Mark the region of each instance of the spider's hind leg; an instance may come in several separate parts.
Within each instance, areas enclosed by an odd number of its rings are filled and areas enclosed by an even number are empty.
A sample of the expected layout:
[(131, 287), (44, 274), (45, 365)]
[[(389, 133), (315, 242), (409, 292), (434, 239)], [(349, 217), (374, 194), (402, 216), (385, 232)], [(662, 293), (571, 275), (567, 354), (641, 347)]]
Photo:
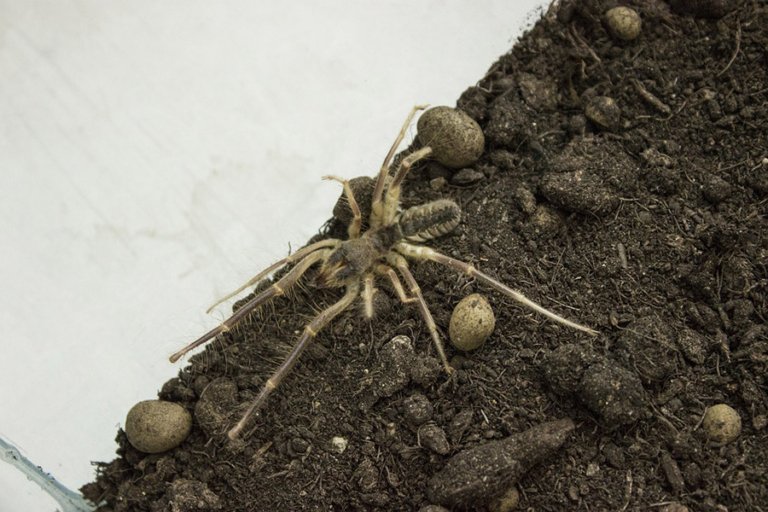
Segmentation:
[(404, 255), (415, 259), (430, 260), (471, 276), (529, 308), (560, 324), (585, 332), (591, 335), (598, 335), (597, 331), (562, 317), (529, 299), (521, 293), (511, 288), (490, 276), (478, 270), (471, 264), (450, 257), (427, 247), (413, 245), (401, 242), (395, 246), (395, 250)]
[[(398, 291), (401, 301), (404, 303), (416, 302), (422, 317), (427, 326), (434, 345), (446, 372), (450, 375), (455, 371), (448, 361), (445, 353), (443, 344), (435, 322), (427, 304), (421, 292), (421, 288), (410, 271), (407, 261), (400, 255), (395, 253), (391, 253), (388, 257), (390, 263), (394, 265), (400, 273), (404, 279), (412, 296), (409, 298), (405, 294)], [(399, 281), (396, 274), (389, 274), (391, 279), (396, 290), (402, 290), (402, 284), (398, 285)]]
[(293, 368), (301, 355), (308, 345), (327, 324), (352, 304), (359, 292), (359, 285), (355, 283), (348, 287), (344, 296), (340, 300), (319, 313), (305, 327), (301, 335), (288, 356), (267, 380), (256, 398), (250, 405), (240, 420), (228, 433), (229, 439), (236, 439), (247, 425), (252, 416), (264, 403), (270, 394), (274, 391), (284, 378)]

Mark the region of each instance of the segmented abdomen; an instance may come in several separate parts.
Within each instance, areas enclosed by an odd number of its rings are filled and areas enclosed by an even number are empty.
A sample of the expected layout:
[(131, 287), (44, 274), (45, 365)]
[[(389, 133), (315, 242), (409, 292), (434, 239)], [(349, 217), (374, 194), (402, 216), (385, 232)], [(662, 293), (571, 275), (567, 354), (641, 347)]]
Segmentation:
[(460, 207), (453, 201), (448, 199), (441, 199), (410, 208), (401, 213), (398, 222), (404, 237), (409, 241), (422, 242), (441, 236), (450, 232), (459, 224), (461, 213)]

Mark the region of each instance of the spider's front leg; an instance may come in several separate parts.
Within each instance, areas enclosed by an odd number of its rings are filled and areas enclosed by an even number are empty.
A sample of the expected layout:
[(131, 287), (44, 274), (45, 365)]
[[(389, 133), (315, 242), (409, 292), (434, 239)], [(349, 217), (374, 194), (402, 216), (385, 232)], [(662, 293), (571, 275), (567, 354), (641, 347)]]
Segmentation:
[(522, 294), (488, 275), (478, 270), (472, 265), (445, 255), (427, 247), (413, 245), (402, 242), (396, 245), (394, 249), (405, 256), (422, 260), (429, 260), (444, 265), (473, 277), (529, 308), (551, 319), (556, 322), (592, 335), (598, 335), (597, 331), (562, 317), (529, 299)]
[(286, 265), (300, 260), (316, 250), (323, 248), (336, 247), (339, 245), (339, 241), (335, 239), (327, 239), (311, 244), (280, 260), (274, 263), (259, 273), (237, 289), (218, 300), (207, 309), (205, 313), (210, 313), (215, 307), (227, 300), (237, 295), (249, 287), (257, 285), (275, 271)]
[(345, 295), (337, 302), (319, 313), (310, 323), (306, 325), (299, 339), (286, 359), (266, 381), (257, 397), (250, 405), (240, 420), (228, 433), (228, 437), (233, 440), (237, 438), (245, 427), (252, 416), (264, 403), (273, 390), (280, 384), (283, 379), (294, 367), (300, 356), (309, 344), (326, 325), (353, 303), (359, 292), (359, 285), (356, 281), (347, 287)]
[[(177, 361), (187, 353), (213, 339), (220, 334), (228, 331), (241, 320), (258, 307), (275, 297), (283, 295), (294, 286), (304, 273), (313, 265), (319, 261), (326, 259), (333, 249), (320, 249), (307, 255), (292, 269), (282, 278), (258, 294), (239, 309), (225, 321), (169, 357), (169, 360), (173, 363)], [(331, 240), (334, 244), (338, 244), (338, 240)]]

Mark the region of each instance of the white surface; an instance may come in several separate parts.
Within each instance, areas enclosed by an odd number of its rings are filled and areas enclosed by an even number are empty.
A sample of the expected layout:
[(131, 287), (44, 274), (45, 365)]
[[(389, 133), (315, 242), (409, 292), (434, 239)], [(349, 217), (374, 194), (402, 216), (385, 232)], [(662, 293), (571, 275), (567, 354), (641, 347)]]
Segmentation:
[[(328, 217), (340, 190), (338, 184), (319, 181), (322, 174), (373, 175), (413, 103), (452, 104), (512, 43), (541, 0), (429, 1), (231, 2), (55, 0), (0, 0), (0, 239), (2, 243), (0, 310), (4, 363), (0, 378), (0, 433), (66, 485), (76, 488), (94, 477), (90, 461), (113, 459), (115, 431), (134, 402), (156, 396), (157, 389), (181, 367), (167, 362), (168, 355), (221, 320), (231, 305), (221, 306), (212, 318), (202, 313), (211, 302), (313, 235)], [(53, 511), (53, 502), (3, 463), (0, 467), (0, 511)]]

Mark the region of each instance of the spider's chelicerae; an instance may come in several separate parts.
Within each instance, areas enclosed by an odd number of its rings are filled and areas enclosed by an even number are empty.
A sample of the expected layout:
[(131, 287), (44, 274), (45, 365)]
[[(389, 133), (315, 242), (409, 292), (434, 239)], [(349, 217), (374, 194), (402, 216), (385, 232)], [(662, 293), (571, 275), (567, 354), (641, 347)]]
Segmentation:
[(368, 231), (361, 232), (362, 214), (349, 181), (333, 176), (324, 178), (340, 182), (353, 217), (348, 227), (348, 240), (326, 239), (307, 246), (268, 267), (222, 301), (232, 297), (249, 287), (258, 284), (284, 265), (296, 263), (284, 276), (256, 295), (221, 324), (171, 356), (170, 361), (174, 362), (193, 349), (226, 332), (257, 308), (273, 298), (286, 294), (313, 265), (320, 263), (318, 280), (323, 286), (345, 288), (345, 293), (340, 300), (319, 313), (307, 324), (289, 355), (264, 384), (259, 394), (239, 421), (227, 434), (232, 439), (237, 438), (252, 416), (295, 365), (303, 351), (324, 327), (360, 297), (363, 302), (366, 317), (373, 317), (373, 300), (376, 277), (387, 279), (402, 303), (415, 303), (428, 328), (436, 350), (447, 373), (453, 372), (445, 354), (440, 335), (418, 284), (409, 268), (408, 259), (429, 260), (470, 276), (556, 322), (592, 334), (596, 331), (566, 319), (548, 310), (468, 263), (447, 256), (419, 243), (447, 234), (460, 223), (461, 210), (453, 200), (441, 199), (400, 211), (401, 186), (406, 175), (414, 164), (432, 155), (432, 147), (426, 146), (405, 156), (391, 173), (390, 166), (395, 153), (416, 113), (426, 106), (416, 106), (411, 111), (383, 163), (373, 189)]

